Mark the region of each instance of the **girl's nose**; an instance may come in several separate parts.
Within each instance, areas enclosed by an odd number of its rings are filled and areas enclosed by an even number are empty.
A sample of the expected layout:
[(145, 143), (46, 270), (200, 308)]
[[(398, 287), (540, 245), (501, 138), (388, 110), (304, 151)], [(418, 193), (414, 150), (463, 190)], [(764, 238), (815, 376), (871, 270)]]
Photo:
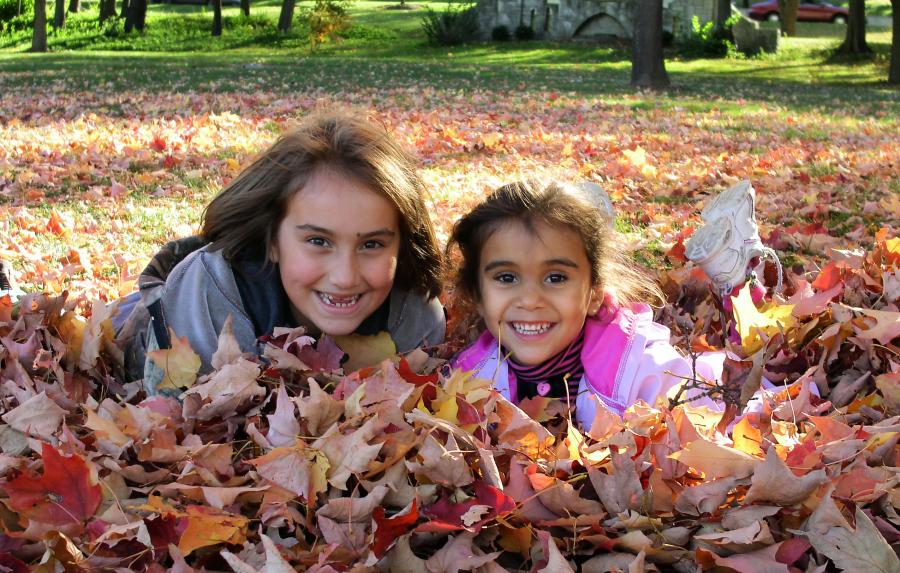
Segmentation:
[(543, 298), (540, 289), (537, 285), (526, 283), (523, 286), (519, 294), (518, 300), (518, 304), (521, 308), (526, 309), (540, 308), (543, 304)]
[(331, 270), (330, 275), (330, 280), (333, 285), (338, 288), (349, 288), (357, 286), (359, 274), (359, 266), (356, 257), (351, 254), (339, 256)]

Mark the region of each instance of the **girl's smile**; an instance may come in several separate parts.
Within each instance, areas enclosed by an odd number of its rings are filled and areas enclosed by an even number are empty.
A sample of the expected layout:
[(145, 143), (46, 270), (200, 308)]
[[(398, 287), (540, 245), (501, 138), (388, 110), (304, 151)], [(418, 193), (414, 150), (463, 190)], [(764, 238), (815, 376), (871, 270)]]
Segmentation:
[(568, 229), (552, 227), (537, 220), (530, 226), (514, 221), (502, 225), (488, 238), (481, 250), (479, 280), (480, 301), (477, 307), (489, 330), (518, 363), (526, 365), (540, 364), (562, 351), (580, 334), (593, 297), (590, 265), (580, 235)]

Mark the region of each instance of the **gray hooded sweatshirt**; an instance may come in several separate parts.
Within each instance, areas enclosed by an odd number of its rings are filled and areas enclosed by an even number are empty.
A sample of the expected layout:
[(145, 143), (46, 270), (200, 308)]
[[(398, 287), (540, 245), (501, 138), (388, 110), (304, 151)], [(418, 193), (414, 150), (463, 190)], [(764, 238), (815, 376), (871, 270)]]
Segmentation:
[[(194, 237), (167, 244), (146, 268), (139, 280), (140, 301), (136, 299), (116, 337), (125, 352), (125, 363), (128, 379), (143, 378), (148, 394), (154, 394), (163, 374), (145, 355), (148, 350), (169, 346), (168, 328), (177, 336), (187, 338), (192, 348), (202, 359), (201, 374), (211, 370), (211, 358), (218, 345), (218, 337), (228, 316), (232, 316), (232, 327), (241, 351), (260, 355), (263, 347), (258, 341), (259, 334), (270, 334), (273, 327), (290, 325), (278, 323), (284, 315), (284, 293), (277, 270), (270, 267), (268, 272), (242, 272), (240, 282), (236, 277), (237, 270), (224, 258), (221, 250), (211, 251), (209, 245), (202, 246), (201, 238)], [(390, 334), (399, 352), (405, 352), (424, 345), (434, 345), (443, 342), (446, 324), (443, 308), (438, 299), (427, 300), (421, 295), (394, 287), (389, 296), (385, 330)]]

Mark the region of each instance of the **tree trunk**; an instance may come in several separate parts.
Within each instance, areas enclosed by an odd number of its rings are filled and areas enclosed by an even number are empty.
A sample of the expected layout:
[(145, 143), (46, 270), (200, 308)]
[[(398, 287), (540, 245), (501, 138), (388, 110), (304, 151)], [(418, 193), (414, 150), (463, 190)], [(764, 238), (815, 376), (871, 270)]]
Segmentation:
[(130, 0), (122, 0), (121, 8), (120, 17), (126, 19), (126, 26), (127, 24), (127, 19), (130, 9)]
[(69, 13), (78, 13), (80, 10), (80, 0), (70, 0), (68, 8)]
[(900, 84), (900, 0), (891, 0), (892, 10), (892, 27), (893, 31), (891, 53), (891, 57), (888, 80), (889, 84)]
[(797, 16), (799, 8), (800, 0), (778, 0), (781, 35), (795, 37), (796, 35)]
[(145, 27), (147, 7), (147, 0), (130, 0), (125, 23), (125, 31), (129, 32), (133, 29), (135, 29), (141, 33), (143, 33)]
[(865, 0), (849, 0), (849, 17), (845, 39), (843, 43), (838, 50), (838, 53), (858, 55), (873, 53), (866, 41), (865, 12)]
[(732, 5), (731, 0), (716, 0), (715, 27), (716, 31), (723, 32), (725, 28), (725, 22), (731, 17), (731, 7)]
[(100, 0), (99, 7), (99, 21), (101, 24), (110, 18), (116, 16), (116, 0)]
[(53, 28), (58, 29), (65, 27), (66, 13), (66, 7), (65, 0), (56, 0), (55, 5), (55, 13), (53, 23)]
[(48, 48), (47, 43), (47, 27), (46, 4), (46, 0), (35, 0), (34, 5), (34, 18), (31, 52), (46, 52)]
[(249, 17), (250, 15), (250, 0), (241, 0), (241, 5), (240, 3), (241, 10), (244, 16)]
[(286, 33), (291, 29), (296, 0), (283, 0), (278, 25), (279, 32)]
[(670, 83), (664, 64), (662, 32), (662, 15), (663, 9), (662, 0), (636, 0), (634, 4), (634, 27), (632, 51), (632, 64), (631, 85), (635, 87), (657, 89), (668, 87)]
[(212, 36), (222, 36), (222, 0), (212, 0), (213, 14), (213, 21)]

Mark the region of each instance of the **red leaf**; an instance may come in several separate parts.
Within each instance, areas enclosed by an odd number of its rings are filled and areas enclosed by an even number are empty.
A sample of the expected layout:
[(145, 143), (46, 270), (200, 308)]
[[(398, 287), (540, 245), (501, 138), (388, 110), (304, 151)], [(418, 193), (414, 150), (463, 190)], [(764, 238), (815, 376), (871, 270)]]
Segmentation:
[(407, 514), (390, 518), (385, 518), (385, 512), (384, 507), (380, 506), (375, 508), (373, 515), (376, 527), (372, 549), (376, 557), (380, 559), (387, 551), (390, 546), (400, 537), (410, 531), (419, 517), (416, 500), (413, 500), (411, 509)]
[(837, 263), (832, 261), (827, 264), (821, 271), (811, 286), (818, 291), (825, 291), (830, 289), (841, 282), (841, 277), (842, 273), (840, 268), (838, 268)]
[(406, 382), (419, 386), (425, 386), (422, 395), (422, 399), (426, 407), (430, 407), (431, 403), (437, 396), (436, 387), (439, 377), (438, 371), (428, 375), (420, 375), (413, 372), (405, 358), (401, 358), (398, 370), (398, 372)]
[(792, 565), (810, 549), (811, 545), (809, 541), (804, 537), (794, 537), (783, 542), (778, 548), (775, 557), (777, 562), (787, 565)]
[(0, 570), (13, 573), (29, 573), (31, 570), (27, 564), (7, 553), (0, 553)]
[[(515, 509), (516, 505), (513, 499), (499, 490), (479, 480), (474, 483), (475, 496), (462, 503), (452, 503), (445, 494), (439, 501), (424, 509), (424, 513), (434, 518), (432, 522), (424, 524), (417, 529), (417, 531), (439, 531), (451, 529), (468, 529), (477, 533), (482, 526), (501, 514), (509, 512)], [(479, 521), (468, 528), (463, 524), (463, 516), (475, 505), (489, 506), (489, 510), (485, 513)]]
[(310, 345), (303, 346), (299, 351), (294, 353), (297, 357), (313, 371), (331, 371), (340, 368), (341, 362), (344, 356), (344, 351), (339, 348), (330, 336), (322, 336), (314, 348)]
[(79, 456), (64, 457), (56, 449), (45, 443), (42, 446), (42, 456), (44, 468), (43, 475), (38, 477), (22, 473), (3, 487), (10, 496), (9, 507), (32, 520), (55, 525), (63, 525), (83, 522), (94, 515), (101, 501), (101, 487), (96, 481), (87, 463)]
[(165, 150), (168, 145), (164, 139), (157, 135), (153, 139), (150, 143), (150, 148), (156, 151), (161, 152)]

